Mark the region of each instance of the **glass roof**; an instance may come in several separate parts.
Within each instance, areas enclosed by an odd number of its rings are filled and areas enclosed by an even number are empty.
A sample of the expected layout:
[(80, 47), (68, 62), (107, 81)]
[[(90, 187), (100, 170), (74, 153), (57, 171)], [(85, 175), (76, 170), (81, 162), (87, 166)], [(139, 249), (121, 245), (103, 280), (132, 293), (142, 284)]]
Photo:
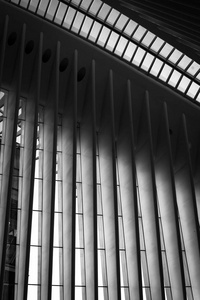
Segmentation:
[(87, 40), (112, 53), (122, 60), (147, 73), (187, 96), (195, 101), (200, 102), (200, 65), (165, 41), (115, 9), (99, 0), (8, 0), (13, 3), (58, 25)]

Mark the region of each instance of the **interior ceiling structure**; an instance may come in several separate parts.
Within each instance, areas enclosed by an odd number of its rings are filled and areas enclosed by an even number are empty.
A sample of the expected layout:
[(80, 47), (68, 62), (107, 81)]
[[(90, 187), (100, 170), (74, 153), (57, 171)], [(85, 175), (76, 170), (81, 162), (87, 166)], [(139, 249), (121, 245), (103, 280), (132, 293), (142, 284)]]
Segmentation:
[[(195, 41), (195, 32), (198, 33), (198, 21), (194, 27), (194, 34), (191, 34), (190, 22), (186, 25), (185, 39), (180, 44), (180, 33), (174, 37), (174, 30), (177, 26), (177, 20), (170, 28), (169, 34), (169, 27), (160, 30), (161, 23), (157, 25), (150, 15), (146, 15), (149, 7), (156, 11), (158, 4), (152, 5), (150, 1), (146, 8), (146, 14), (141, 16), (135, 9), (135, 1), (111, 1), (89, 0), (50, 0), (46, 1), (40, 0), (9, 0), (11, 3), (53, 23), (92, 43), (108, 52), (149, 76), (154, 78), (171, 88), (182, 94), (187, 98), (197, 104), (200, 102), (200, 75), (199, 52), (199, 37)], [(180, 31), (184, 20), (184, 14), (180, 14)], [(165, 24), (168, 24), (168, 18)], [(192, 41), (189, 36), (193, 37)], [(168, 17), (171, 17), (169, 12)], [(171, 10), (175, 13), (177, 11)]]

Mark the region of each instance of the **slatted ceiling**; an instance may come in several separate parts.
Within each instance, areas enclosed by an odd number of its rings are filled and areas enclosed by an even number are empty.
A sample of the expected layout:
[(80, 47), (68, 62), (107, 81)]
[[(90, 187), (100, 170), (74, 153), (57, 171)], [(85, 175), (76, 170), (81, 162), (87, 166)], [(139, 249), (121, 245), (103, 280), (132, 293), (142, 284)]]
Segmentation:
[[(152, 33), (148, 31), (142, 26), (132, 20), (128, 19), (116, 10), (111, 8), (110, 6), (99, 1), (91, 1), (86, 3), (85, 1), (67, 1), (67, 5), (59, 2), (54, 1), (40, 2), (36, 5), (35, 13), (62, 26), (67, 29), (87, 39), (108, 51), (120, 56), (127, 61), (132, 62), (135, 62), (132, 64), (141, 69), (141, 65), (137, 62), (138, 59), (131, 58), (121, 55), (121, 51), (114, 51), (120, 40), (114, 33), (119, 30), (119, 35), (126, 37), (127, 41), (132, 40), (134, 44), (140, 43), (145, 49), (148, 43), (149, 45), (148, 51), (154, 55), (156, 53), (163, 58), (161, 52), (166, 43), (162, 39), (158, 37), (153, 40), (152, 43), (147, 42)], [(196, 93), (192, 92), (187, 93), (181, 89), (177, 89), (172, 77), (169, 85), (182, 93), (182, 92), (190, 98), (195, 99), (199, 103), (199, 89)], [(176, 48), (172, 52), (172, 59), (165, 58), (167, 63), (172, 64), (172, 68), (180, 68), (182, 74), (186, 72), (184, 64), (182, 63), (177, 67), (173, 57), (176, 56)], [(193, 80), (199, 87), (199, 82), (198, 77), (188, 70), (186, 75)], [(168, 81), (159, 76), (157, 72), (150, 72), (150, 75), (160, 79), (168, 84)], [(98, 18), (100, 23), (92, 21), (92, 18)], [(31, 4), (29, 4), (26, 9), (31, 11)], [(23, 7), (22, 1), (17, 4)], [(142, 67), (142, 70), (146, 71), (146, 68)], [(104, 27), (99, 24), (103, 22)], [(60, 22), (58, 18), (62, 18)], [(111, 28), (114, 32), (110, 31)]]

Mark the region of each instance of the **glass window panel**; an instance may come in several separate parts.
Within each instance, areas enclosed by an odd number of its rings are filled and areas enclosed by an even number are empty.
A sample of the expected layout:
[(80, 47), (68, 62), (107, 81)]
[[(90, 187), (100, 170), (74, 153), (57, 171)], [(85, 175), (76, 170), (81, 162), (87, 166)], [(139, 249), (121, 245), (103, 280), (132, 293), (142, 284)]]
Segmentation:
[(108, 5), (104, 3), (99, 12), (97, 16), (99, 18), (102, 20), (105, 20), (108, 15), (108, 14), (111, 9), (112, 8)]
[(94, 23), (88, 39), (94, 42), (95, 42), (102, 26), (101, 24), (95, 21)]
[(84, 21), (83, 25), (80, 32), (80, 35), (84, 37), (88, 37), (87, 36), (93, 23), (93, 20), (90, 18), (86, 16), (85, 20)]
[(121, 288), (121, 300), (129, 300), (130, 299), (129, 292), (129, 288)]
[(173, 47), (169, 44), (167, 42), (161, 50), (159, 54), (165, 58), (167, 58), (169, 54), (170, 54), (173, 49)]
[(171, 76), (170, 77), (169, 82), (168, 80), (169, 85), (173, 86), (174, 87), (175, 87), (181, 75), (181, 73), (175, 70), (174, 70)]
[(124, 234), (123, 225), (123, 221), (122, 217), (118, 217), (118, 221), (119, 235), (119, 249), (125, 249)]
[(98, 232), (97, 231), (98, 235), (98, 248), (103, 248), (103, 249), (105, 248), (104, 239), (104, 232), (103, 221), (103, 217), (101, 216), (97, 216), (97, 220)]
[(156, 52), (158, 52), (164, 43), (164, 41), (160, 38), (158, 36), (151, 46), (151, 49), (155, 51)]
[(103, 47), (104, 47), (105, 44), (109, 35), (110, 31), (111, 30), (106, 27), (104, 25), (103, 28), (98, 39), (97, 44)]
[(84, 14), (83, 14), (79, 12), (77, 12), (76, 16), (71, 29), (73, 32), (78, 33), (82, 24), (84, 18)]
[(17, 0), (11, 0), (12, 3), (19, 4), (20, 6), (19, 2), (21, 1)]
[(183, 76), (180, 83), (178, 87), (178, 91), (179, 89), (180, 91), (185, 92), (185, 90), (186, 90), (188, 86), (191, 81), (190, 79), (185, 76)]
[(63, 287), (61, 286), (52, 286), (51, 300), (62, 300), (63, 298)]
[(54, 207), (55, 212), (62, 212), (62, 199), (63, 201), (62, 196), (62, 182), (60, 181), (56, 181), (55, 186), (56, 184), (55, 193), (55, 209)]
[(128, 286), (128, 280), (127, 267), (126, 256), (126, 252), (124, 251), (120, 251), (120, 272), (121, 286)]
[(34, 185), (33, 202), (33, 210), (41, 210), (42, 208), (42, 200), (43, 188), (43, 184), (42, 180), (36, 179), (34, 181)]
[(26, 0), (21, 0), (20, 2), (20, 6), (26, 8), (27, 8), (28, 4), (28, 1)]
[(79, 287), (75, 286), (75, 300), (85, 300), (86, 298), (85, 293), (86, 295), (86, 291), (85, 287)]
[(142, 218), (140, 218), (138, 219), (139, 223), (139, 227), (140, 241), (140, 248), (141, 250), (145, 250), (145, 245), (144, 238), (143, 229)]
[(85, 276), (84, 259), (84, 250), (82, 249), (75, 249), (75, 285), (85, 285)]
[(55, 17), (54, 22), (60, 25), (62, 22), (66, 12), (66, 9), (69, 7), (67, 6), (63, 3), (59, 3), (59, 7), (58, 9)]
[(27, 300), (39, 300), (40, 286), (36, 285), (30, 285), (29, 283), (28, 288)]
[(41, 245), (41, 212), (35, 211), (33, 211), (32, 214), (32, 218), (31, 235), (31, 245), (33, 245), (37, 246)]
[(187, 72), (192, 75), (195, 75), (198, 70), (200, 69), (200, 65), (197, 63), (195, 62), (194, 61), (188, 69)]
[(160, 70), (163, 65), (163, 62), (157, 58), (156, 59), (153, 64), (152, 68), (150, 69), (150, 73), (155, 76), (157, 76)]
[(162, 251), (162, 260), (163, 268), (164, 282), (164, 286), (170, 286), (169, 276), (168, 269), (167, 261), (166, 252), (164, 251)]
[(191, 285), (190, 282), (189, 273), (188, 266), (187, 262), (186, 255), (185, 251), (182, 251), (182, 255), (184, 268), (185, 280), (185, 284), (186, 286), (190, 286)]
[(63, 23), (63, 27), (67, 28), (68, 29), (70, 28), (75, 15), (76, 11), (74, 8), (68, 7), (68, 10)]
[(76, 170), (76, 180), (77, 182), (81, 182), (81, 158), (80, 154), (76, 154), (78, 155), (75, 157), (77, 157)]
[(185, 54), (178, 64), (179, 67), (185, 70), (192, 60), (187, 56)]
[(136, 52), (133, 58), (132, 63), (137, 66), (139, 66), (146, 52), (146, 51), (139, 47), (138, 47)]
[(118, 42), (114, 53), (118, 55), (119, 56), (121, 56), (122, 55), (125, 48), (127, 44), (128, 40), (123, 37), (120, 37), (119, 42)]
[(102, 1), (98, 0), (94, 0), (89, 10), (90, 13), (94, 15), (96, 15), (102, 4)]
[(190, 287), (186, 287), (187, 300), (193, 300), (194, 298), (193, 299), (192, 288)]
[(165, 286), (165, 299), (168, 300), (172, 300), (172, 295), (171, 288), (166, 288)]
[(101, 186), (99, 185), (97, 185), (97, 214), (101, 214), (102, 215), (103, 214), (102, 207), (101, 192)]
[(144, 35), (147, 30), (143, 27), (139, 25), (132, 38), (137, 39), (135, 40), (140, 41)]
[(52, 285), (62, 285), (63, 282), (62, 277), (63, 277), (62, 272), (63, 268), (62, 263), (62, 248), (53, 248), (53, 261), (52, 278)]
[(137, 188), (137, 193), (138, 207), (138, 215), (141, 216), (141, 209), (140, 200), (138, 186)]
[(98, 287), (98, 299), (101, 300), (108, 300), (108, 288), (106, 287)]
[(122, 216), (122, 212), (121, 201), (121, 195), (120, 188), (121, 187), (117, 186), (117, 193), (118, 207), (118, 216)]
[(149, 282), (148, 269), (146, 256), (146, 252), (144, 251), (140, 251), (141, 255), (141, 261), (142, 277), (142, 285), (144, 286), (148, 286), (150, 285)]
[(163, 233), (161, 220), (159, 217), (159, 224), (160, 236), (161, 246), (161, 250), (165, 250), (165, 247)]
[(115, 27), (121, 31), (122, 29), (123, 31), (123, 29), (126, 24), (128, 20), (128, 17), (122, 14), (121, 14), (115, 25)]
[(30, 249), (30, 253), (29, 268), (29, 272), (28, 283), (31, 284), (39, 284), (40, 279), (39, 278), (40, 270), (39, 266), (40, 258), (39, 260), (41, 247), (35, 247), (31, 246)]
[(114, 9), (112, 9), (106, 21), (108, 24), (113, 25), (117, 19), (120, 13), (116, 10)]
[(119, 35), (117, 33), (113, 32), (112, 32), (108, 40), (106, 47), (106, 49), (110, 50), (108, 51), (113, 51), (114, 48), (119, 37)]
[(127, 47), (123, 57), (125, 60), (130, 61), (137, 47), (136, 45), (131, 42), (129, 42), (128, 47)]
[(175, 64), (176, 64), (179, 59), (182, 55), (183, 53), (176, 49), (172, 52), (172, 53), (169, 58), (169, 60)]
[(98, 286), (107, 286), (107, 282), (106, 265), (106, 261), (105, 250), (98, 250)]
[(40, 16), (44, 16), (44, 14), (48, 5), (49, 1), (50, 0), (42, 0), (38, 3), (40, 3), (39, 6), (38, 11), (37, 9), (37, 14), (42, 15)]
[(161, 78), (161, 80), (166, 82), (172, 70), (172, 66), (171, 68), (169, 65), (165, 64), (163, 68), (159, 77), (160, 80)]
[(57, 128), (57, 151), (62, 151), (62, 128), (63, 127), (59, 126)]
[(199, 93), (196, 99), (197, 102), (200, 102), (200, 93)]
[(39, 2), (39, 0), (31, 0), (29, 6), (29, 8), (28, 9), (33, 12), (35, 12)]
[(148, 47), (149, 47), (155, 37), (155, 35), (149, 31), (145, 34), (145, 35), (143, 39), (142, 40), (142, 44), (143, 44)]
[(99, 160), (99, 156), (96, 156), (96, 171), (97, 179), (97, 183), (100, 183), (100, 171)]
[(76, 207), (76, 213), (81, 213), (83, 212), (82, 201), (82, 188), (81, 183), (76, 183), (76, 202), (77, 200)]
[(76, 214), (76, 239), (75, 244), (76, 248), (82, 248), (84, 247), (83, 232), (83, 215)]
[(124, 33), (130, 37), (131, 36), (138, 25), (137, 23), (132, 20), (129, 20), (129, 21), (124, 30)]
[(193, 82), (190, 87), (187, 93), (187, 95), (193, 98), (195, 97), (200, 87), (200, 85), (199, 85), (194, 82)]
[(89, 7), (92, 1), (93, 0), (83, 0), (81, 4), (81, 8), (85, 10), (88, 10)]
[(80, 128), (78, 124), (77, 131), (77, 150), (76, 148), (77, 154), (81, 154), (81, 150), (80, 137)]
[(150, 288), (144, 288), (142, 289), (143, 291), (143, 299), (147, 300), (151, 300), (151, 297)]
[(51, 0), (50, 4), (47, 11), (46, 18), (50, 20), (53, 20), (53, 18), (57, 8), (59, 2), (56, 0)]
[(155, 57), (149, 53), (147, 53), (143, 62), (141, 66), (142, 69), (146, 71), (148, 71)]
[(57, 247), (61, 247), (62, 245), (62, 213), (54, 213), (54, 238), (53, 245)]

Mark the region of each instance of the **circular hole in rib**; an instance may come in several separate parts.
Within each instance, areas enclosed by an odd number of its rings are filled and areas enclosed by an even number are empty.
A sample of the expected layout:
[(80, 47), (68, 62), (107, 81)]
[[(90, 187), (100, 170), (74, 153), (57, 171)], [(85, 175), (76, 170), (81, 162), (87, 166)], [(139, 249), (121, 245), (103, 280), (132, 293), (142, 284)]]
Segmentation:
[(9, 36), (7, 42), (9, 46), (12, 46), (16, 41), (17, 37), (17, 33), (16, 32), (12, 32)]
[(86, 72), (86, 70), (83, 66), (78, 72), (77, 76), (77, 80), (78, 82), (82, 81), (85, 76)]
[(48, 49), (44, 51), (42, 58), (43, 63), (44, 63), (48, 62), (51, 56), (51, 51), (52, 50)]
[(25, 47), (25, 52), (26, 54), (30, 54), (32, 51), (34, 47), (34, 42), (35, 41), (32, 40), (28, 41)]
[(67, 69), (68, 65), (68, 58), (64, 58), (60, 63), (59, 69), (61, 73), (62, 72), (63, 72)]

